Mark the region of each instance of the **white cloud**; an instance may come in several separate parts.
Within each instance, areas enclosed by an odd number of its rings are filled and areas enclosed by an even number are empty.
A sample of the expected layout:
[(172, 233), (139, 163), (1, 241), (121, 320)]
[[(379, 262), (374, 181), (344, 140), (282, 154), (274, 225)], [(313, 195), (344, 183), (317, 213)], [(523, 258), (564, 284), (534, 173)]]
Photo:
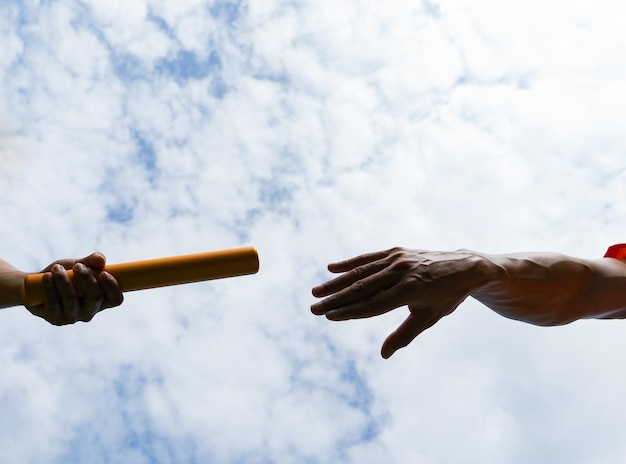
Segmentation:
[(599, 7), (584, 3), (406, 2), (244, 2), (64, 1), (49, 4), (14, 2), (0, 7), (4, 52), (0, 58), (0, 137), (3, 258), (32, 271), (61, 256), (80, 256), (99, 248), (113, 262), (253, 244), (261, 251), (261, 272), (255, 276), (128, 294), (124, 306), (102, 313), (92, 323), (57, 329), (17, 309), (2, 311), (0, 356), (5, 366), (0, 392), (2, 442), (9, 462), (304, 462), (457, 462), (481, 455), (481, 462), (621, 462), (625, 451), (614, 431), (623, 429), (620, 400), (626, 379), (620, 372), (621, 323), (580, 323), (557, 329), (540, 329), (501, 319), (471, 301), (387, 362), (378, 357), (379, 345), (404, 316), (404, 309), (377, 319), (336, 324), (309, 315), (310, 287), (328, 277), (326, 262), (395, 245), (423, 248), (474, 248), (495, 252), (545, 248), (593, 258), (613, 242), (623, 241), (624, 139), (621, 119), (624, 39), (618, 34), (622, 4), (607, 0)]

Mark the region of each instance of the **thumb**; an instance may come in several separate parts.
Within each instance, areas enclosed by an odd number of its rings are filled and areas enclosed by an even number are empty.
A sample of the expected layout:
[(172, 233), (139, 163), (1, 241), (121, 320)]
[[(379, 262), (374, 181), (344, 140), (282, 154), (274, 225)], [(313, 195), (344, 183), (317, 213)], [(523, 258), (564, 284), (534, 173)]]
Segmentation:
[(415, 311), (410, 313), (408, 317), (401, 324), (398, 328), (387, 337), (382, 346), (381, 350), (381, 354), (384, 359), (388, 359), (399, 349), (405, 347), (409, 344), (420, 334), (427, 329), (433, 326), (441, 317), (434, 316), (427, 311)]
[(106, 258), (101, 252), (95, 252), (87, 256), (76, 261), (81, 263), (90, 268), (99, 269), (104, 269), (106, 262)]

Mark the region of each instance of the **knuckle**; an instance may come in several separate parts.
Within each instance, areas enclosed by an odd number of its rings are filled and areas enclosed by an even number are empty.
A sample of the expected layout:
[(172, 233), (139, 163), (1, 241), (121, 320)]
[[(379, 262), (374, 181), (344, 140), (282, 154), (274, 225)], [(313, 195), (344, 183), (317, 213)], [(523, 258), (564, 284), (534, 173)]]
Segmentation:
[(393, 247), (388, 250), (387, 249), (387, 254), (390, 256), (400, 255), (405, 253), (406, 249), (405, 248), (396, 246), (397, 247)]
[(64, 271), (64, 268), (58, 264), (54, 264), (50, 269), (50, 273), (53, 279), (57, 280), (59, 276), (61, 276)]
[(413, 261), (406, 258), (402, 257), (394, 260), (394, 261), (389, 267), (389, 271), (396, 273), (405, 273), (413, 269), (414, 265)]
[(356, 279), (360, 279), (364, 274), (365, 270), (364, 270), (363, 266), (359, 266), (352, 270), (351, 273), (352, 277)]
[(74, 265), (72, 269), (75, 275), (76, 274), (80, 278), (84, 278), (89, 276), (90, 274), (89, 270), (85, 265), (81, 263), (78, 263)]
[(362, 308), (365, 315), (371, 315), (376, 313), (377, 311), (378, 306), (375, 297), (367, 297), (362, 300), (361, 303)]
[(362, 291), (365, 287), (365, 283), (361, 280), (359, 280), (351, 285), (351, 289), (354, 291), (358, 292)]

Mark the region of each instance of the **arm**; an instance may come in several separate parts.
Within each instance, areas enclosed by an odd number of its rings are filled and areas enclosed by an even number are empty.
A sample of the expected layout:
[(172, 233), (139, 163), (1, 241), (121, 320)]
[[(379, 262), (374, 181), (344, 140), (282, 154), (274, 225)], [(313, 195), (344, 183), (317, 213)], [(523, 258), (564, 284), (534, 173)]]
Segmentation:
[(541, 326), (551, 326), (567, 324), (580, 319), (620, 319), (626, 317), (626, 262), (618, 259), (602, 259), (588, 260), (550, 253), (526, 253), (485, 257), (506, 271), (502, 277), (476, 289), (471, 295), (496, 312), (506, 317)]
[(398, 349), (407, 345), (419, 334), (453, 311), (470, 295), (504, 317), (542, 326), (566, 324), (581, 318), (626, 318), (626, 263), (615, 259), (585, 260), (552, 253), (530, 253), (503, 255), (489, 255), (466, 250), (439, 252), (394, 248), (389, 250), (364, 255), (329, 265), (329, 270), (342, 275), (313, 289), (313, 296), (326, 298), (314, 304), (311, 309), (314, 314), (324, 315), (331, 320), (343, 320), (376, 316), (402, 306), (408, 306), (409, 316), (384, 342), (381, 353), (387, 359)]
[[(87, 322), (92, 319), (97, 312), (121, 304), (123, 300), (123, 295), (115, 279), (108, 273), (102, 270), (105, 265), (105, 257), (99, 253), (94, 253), (82, 259), (66, 259), (55, 261), (40, 272), (45, 273), (42, 280), (45, 303), (41, 305), (30, 306), (26, 307), (31, 313), (42, 318), (55, 325), (63, 325), (81, 321)], [(24, 277), (28, 274), (20, 271), (5, 261), (0, 260), (0, 308), (21, 305)], [(72, 269), (75, 277), (71, 280), (66, 273), (65, 269)]]
[(21, 290), (26, 273), (20, 271), (7, 262), (0, 259), (0, 308), (22, 305)]

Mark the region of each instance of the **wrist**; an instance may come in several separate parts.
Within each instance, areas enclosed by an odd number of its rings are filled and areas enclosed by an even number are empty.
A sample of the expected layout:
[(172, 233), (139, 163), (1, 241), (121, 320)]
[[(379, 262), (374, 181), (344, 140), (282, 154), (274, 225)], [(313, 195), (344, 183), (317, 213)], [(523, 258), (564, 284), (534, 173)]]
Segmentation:
[(0, 308), (4, 308), (8, 307), (21, 305), (23, 301), (22, 294), (24, 282), (24, 279), (27, 273), (20, 271), (4, 261), (0, 260)]
[(497, 256), (476, 252), (469, 250), (461, 250), (471, 255), (472, 263), (471, 270), (470, 295), (477, 293), (489, 286), (507, 277), (507, 271)]

